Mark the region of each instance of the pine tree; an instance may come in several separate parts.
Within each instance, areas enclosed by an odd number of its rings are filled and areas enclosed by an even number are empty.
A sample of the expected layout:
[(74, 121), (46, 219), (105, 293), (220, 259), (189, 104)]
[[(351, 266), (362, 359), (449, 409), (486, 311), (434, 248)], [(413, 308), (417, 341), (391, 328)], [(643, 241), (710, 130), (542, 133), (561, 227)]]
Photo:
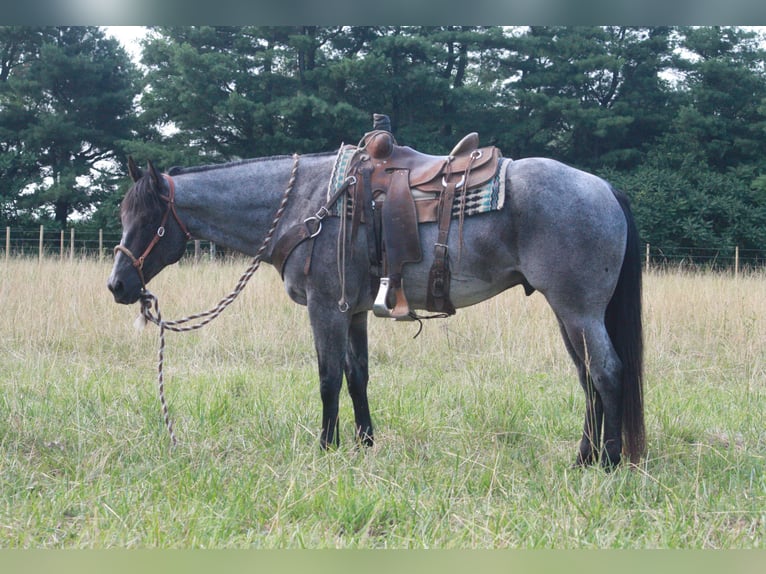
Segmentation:
[(98, 27), (48, 27), (5, 30), (6, 36), (16, 36), (20, 47), (11, 61), (0, 100), (0, 128), (15, 133), (3, 151), (18, 152), (26, 169), (27, 187), (13, 191), (16, 206), (27, 209), (41, 217), (51, 216), (64, 229), (72, 212), (87, 213), (109, 188), (120, 166), (114, 162), (121, 154), (121, 143), (131, 137), (134, 123), (133, 100), (137, 92), (137, 72), (124, 49), (113, 39), (106, 37)]

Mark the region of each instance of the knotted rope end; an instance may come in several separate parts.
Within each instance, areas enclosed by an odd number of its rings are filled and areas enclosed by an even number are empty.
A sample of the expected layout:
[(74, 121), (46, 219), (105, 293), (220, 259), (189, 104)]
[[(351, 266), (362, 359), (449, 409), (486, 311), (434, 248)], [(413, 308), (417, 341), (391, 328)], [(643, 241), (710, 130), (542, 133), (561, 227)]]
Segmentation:
[[(146, 326), (148, 322), (158, 323), (159, 317), (159, 311), (157, 308), (157, 297), (147, 290), (143, 290), (139, 300), (140, 308), (139, 313), (134, 322), (134, 327), (138, 332), (142, 332)], [(157, 310), (157, 317), (154, 317), (152, 313), (152, 306)]]

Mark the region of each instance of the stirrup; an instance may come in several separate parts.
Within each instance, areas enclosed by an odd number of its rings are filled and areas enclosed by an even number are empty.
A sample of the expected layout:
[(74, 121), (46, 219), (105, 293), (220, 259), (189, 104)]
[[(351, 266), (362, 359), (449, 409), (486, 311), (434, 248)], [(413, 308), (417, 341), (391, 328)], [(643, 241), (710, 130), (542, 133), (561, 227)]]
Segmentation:
[(394, 308), (388, 308), (387, 303), (388, 296), (390, 289), (390, 277), (382, 277), (380, 281), (379, 289), (373, 305), (373, 311), (376, 316), (384, 318), (391, 318), (400, 321), (414, 321), (414, 318), (410, 312), (409, 307), (401, 287), (398, 289), (397, 304)]

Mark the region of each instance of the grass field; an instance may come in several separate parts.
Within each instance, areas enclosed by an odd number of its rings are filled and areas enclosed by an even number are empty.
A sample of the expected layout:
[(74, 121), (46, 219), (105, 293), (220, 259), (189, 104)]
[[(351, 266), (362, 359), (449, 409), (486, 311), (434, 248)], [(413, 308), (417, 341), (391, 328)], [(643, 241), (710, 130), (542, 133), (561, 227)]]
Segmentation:
[[(372, 449), (355, 449), (350, 398), (341, 399), (341, 449), (324, 454), (318, 447), (320, 404), (314, 353), (305, 309), (289, 302), (272, 268), (259, 271), (240, 299), (213, 324), (192, 334), (167, 334), (166, 392), (180, 445), (172, 452), (160, 414), (156, 388), (157, 329), (152, 326), (138, 334), (132, 325), (138, 308), (115, 305), (105, 287), (110, 262), (13, 260), (0, 262), (0, 548), (67, 548), (141, 547), (258, 548), (764, 548), (766, 537), (766, 275), (756, 273), (735, 278), (716, 274), (651, 273), (645, 277), (646, 397), (648, 453), (641, 465), (612, 472), (570, 469), (582, 425), (583, 397), (545, 299), (515, 289), (447, 320), (429, 322), (416, 340), (414, 325), (371, 320), (371, 400), (377, 443)], [(231, 289), (247, 262), (183, 265), (166, 270), (152, 285), (168, 320), (206, 309)]]

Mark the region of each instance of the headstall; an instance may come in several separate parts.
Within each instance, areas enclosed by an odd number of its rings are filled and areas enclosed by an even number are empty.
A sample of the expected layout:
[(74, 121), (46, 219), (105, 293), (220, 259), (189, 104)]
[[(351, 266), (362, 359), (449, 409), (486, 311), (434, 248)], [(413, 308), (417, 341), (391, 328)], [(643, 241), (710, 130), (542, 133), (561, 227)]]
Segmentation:
[(164, 235), (165, 235), (167, 222), (170, 214), (172, 214), (188, 241), (192, 237), (185, 225), (178, 215), (175, 205), (175, 187), (174, 180), (168, 174), (162, 174), (168, 183), (169, 191), (167, 196), (160, 195), (161, 199), (167, 203), (167, 208), (164, 214), (160, 225), (151, 241), (143, 252), (141, 256), (137, 257), (125, 246), (121, 244), (117, 245), (114, 249), (115, 255), (119, 252), (123, 253), (131, 260), (139, 275), (143, 288), (147, 287), (142, 270), (146, 258)]

